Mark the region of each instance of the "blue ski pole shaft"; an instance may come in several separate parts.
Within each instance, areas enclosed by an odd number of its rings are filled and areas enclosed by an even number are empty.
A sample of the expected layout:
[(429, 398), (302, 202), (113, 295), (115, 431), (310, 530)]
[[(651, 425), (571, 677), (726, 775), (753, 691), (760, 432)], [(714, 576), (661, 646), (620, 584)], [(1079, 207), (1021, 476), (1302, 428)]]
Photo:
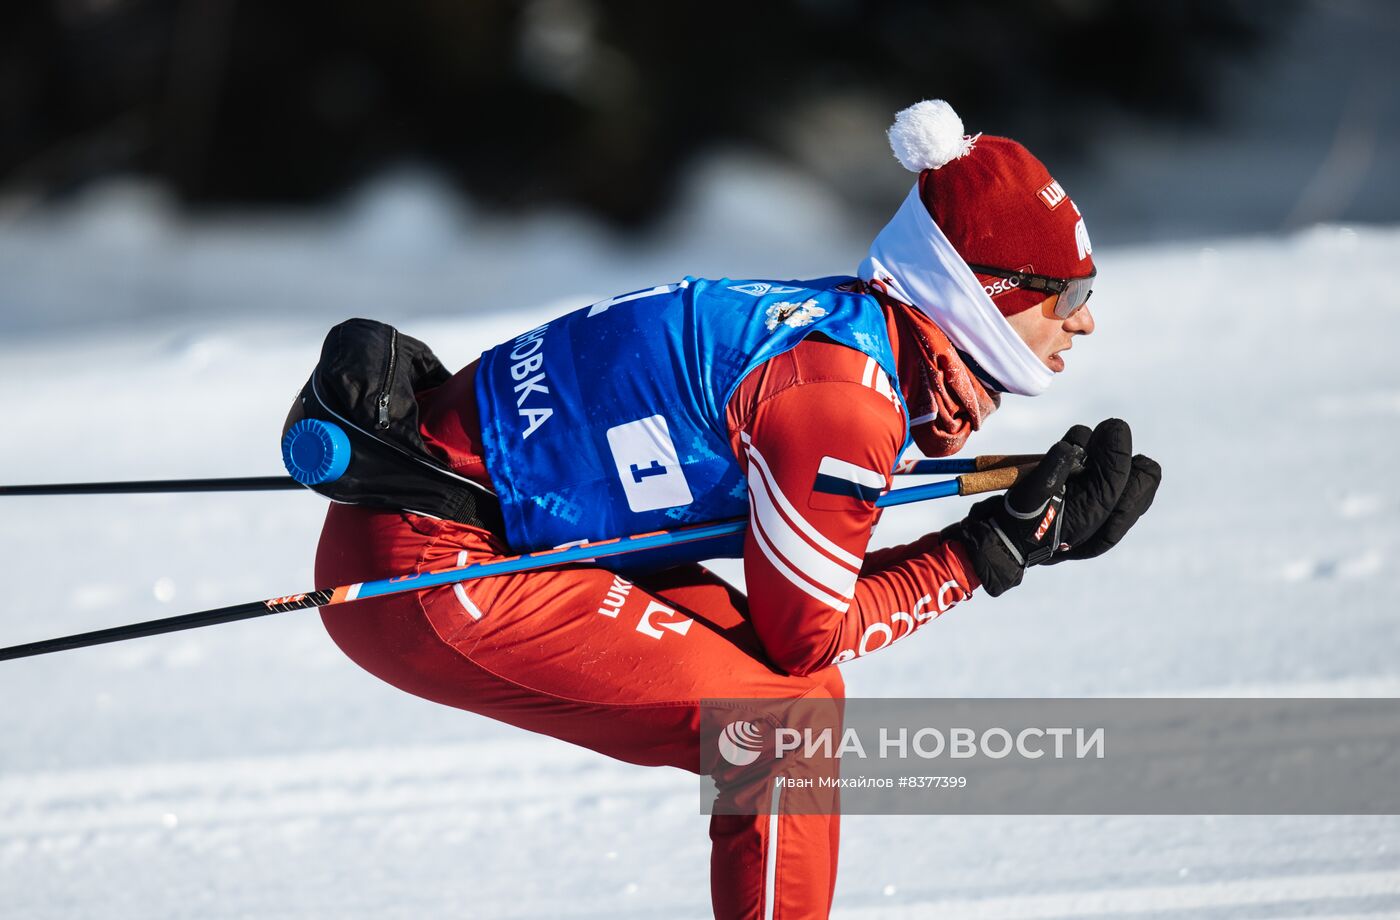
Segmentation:
[[(21, 658), (302, 609), (326, 607), (359, 600), (427, 589), (487, 577), (543, 569), (740, 534), (747, 530), (747, 519), (734, 519), (535, 552), (438, 571), (422, 572), (268, 599), (18, 645), (0, 649), (0, 660)], [(876, 507), (888, 507), (957, 495), (969, 495), (1009, 488), (1029, 466), (1002, 468), (964, 475), (951, 479), (887, 492), (878, 498)]]
[[(741, 534), (746, 530), (748, 521), (740, 518), (712, 523), (548, 550), (441, 571), (401, 576), (346, 586), (347, 601), (436, 587), (484, 577), (528, 571)], [(1005, 488), (1015, 481), (1019, 471), (1011, 470), (995, 479), (977, 479), (988, 473), (960, 476), (953, 479), (885, 492), (877, 499), (876, 506), (881, 508), (958, 495), (966, 495)]]
[[(268, 491), (301, 489), (302, 485), (289, 476), (258, 476), (254, 477), (238, 477), (68, 483), (0, 485), (0, 497), (11, 496), (173, 493)], [(905, 460), (894, 472), (900, 475), (954, 475), (978, 472), (1036, 461), (1039, 457), (1031, 455), (989, 455), (961, 458)]]

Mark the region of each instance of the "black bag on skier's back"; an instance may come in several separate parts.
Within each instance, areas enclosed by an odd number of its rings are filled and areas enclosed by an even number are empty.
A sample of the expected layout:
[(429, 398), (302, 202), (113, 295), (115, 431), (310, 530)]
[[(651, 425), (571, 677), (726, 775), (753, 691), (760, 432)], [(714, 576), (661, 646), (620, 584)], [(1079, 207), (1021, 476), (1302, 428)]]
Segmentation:
[(337, 424), (350, 440), (350, 464), (338, 478), (307, 487), (337, 502), (415, 512), (480, 526), (499, 534), (503, 531), (498, 501), (488, 489), (449, 470), (428, 451), (419, 432), (419, 408), (416, 394), (443, 384), (451, 375), (425, 344), (379, 321), (352, 318), (332, 328), (323, 343), (320, 359), (294, 404), (283, 427), (283, 435), (303, 419), (317, 419)]

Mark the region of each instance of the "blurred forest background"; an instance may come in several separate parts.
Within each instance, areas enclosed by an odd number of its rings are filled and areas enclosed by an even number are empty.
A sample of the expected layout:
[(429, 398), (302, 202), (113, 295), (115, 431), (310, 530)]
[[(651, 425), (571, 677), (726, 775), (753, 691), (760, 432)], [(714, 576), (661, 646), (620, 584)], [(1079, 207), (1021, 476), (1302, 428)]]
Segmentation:
[[(672, 204), (679, 177), (708, 151), (733, 145), (773, 155), (827, 185), (852, 207), (886, 212), (905, 179), (885, 168), (884, 128), (895, 110), (924, 97), (948, 98), (970, 130), (1016, 136), (1064, 173), (1105, 188), (1128, 218), (1137, 199), (1172, 191), (1159, 185), (1145, 194), (1122, 177), (1124, 156), (1145, 163), (1137, 183), (1150, 183), (1155, 163), (1206, 137), (1269, 158), (1269, 163), (1230, 162), (1254, 218), (1226, 222), (1241, 229), (1353, 217), (1380, 221), (1400, 214), (1393, 182), (1377, 201), (1363, 192), (1369, 176), (1396, 163), (1396, 48), (1400, 18), (1395, 3), (1220, 0), (1170, 0), (1149, 4), (1088, 0), (947, 2), (826, 0), (603, 2), (599, 0), (405, 0), (392, 4), (362, 0), (21, 0), (0, 5), (0, 197), (11, 210), (54, 200), (110, 174), (151, 176), (190, 208), (324, 203), (395, 163), (424, 163), (482, 206), (513, 212), (545, 205), (580, 208), (621, 229), (644, 229)], [(1266, 175), (1275, 199), (1252, 189), (1251, 176)]]
[(171, 334), (178, 323), (217, 326), (295, 316), (329, 324), (354, 313), (394, 320), (556, 304), (559, 309), (684, 276), (810, 278), (851, 271), (912, 181), (891, 156), (884, 134), (896, 111), (922, 98), (947, 98), (969, 131), (1016, 137), (1042, 158), (1085, 213), (1097, 252), (1160, 243), (1207, 246), (1227, 237), (1289, 235), (1313, 226), (1400, 223), (1400, 4), (1385, 0), (1166, 0), (1150, 4), (1094, 0), (654, 2), (583, 0), (339, 0), (14, 0), (0, 5), (0, 331), (10, 336), (145, 325)]

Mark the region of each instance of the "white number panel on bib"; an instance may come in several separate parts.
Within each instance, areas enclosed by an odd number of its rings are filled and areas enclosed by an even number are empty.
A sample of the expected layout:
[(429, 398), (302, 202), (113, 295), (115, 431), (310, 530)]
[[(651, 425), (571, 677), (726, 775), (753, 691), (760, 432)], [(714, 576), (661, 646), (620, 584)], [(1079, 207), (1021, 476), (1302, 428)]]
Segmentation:
[(681, 467), (665, 418), (659, 414), (607, 429), (606, 436), (630, 510), (636, 513), (687, 505), (694, 500)]

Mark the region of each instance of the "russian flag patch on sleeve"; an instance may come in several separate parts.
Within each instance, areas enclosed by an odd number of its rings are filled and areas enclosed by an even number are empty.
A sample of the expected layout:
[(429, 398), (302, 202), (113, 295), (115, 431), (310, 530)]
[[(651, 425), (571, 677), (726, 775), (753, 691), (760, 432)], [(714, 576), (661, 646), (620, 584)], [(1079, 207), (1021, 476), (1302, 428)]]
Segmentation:
[(833, 503), (827, 496), (855, 500), (873, 504), (888, 485), (885, 474), (830, 456), (825, 456), (821, 459), (812, 490), (812, 507), (836, 509), (840, 506), (839, 502)]

